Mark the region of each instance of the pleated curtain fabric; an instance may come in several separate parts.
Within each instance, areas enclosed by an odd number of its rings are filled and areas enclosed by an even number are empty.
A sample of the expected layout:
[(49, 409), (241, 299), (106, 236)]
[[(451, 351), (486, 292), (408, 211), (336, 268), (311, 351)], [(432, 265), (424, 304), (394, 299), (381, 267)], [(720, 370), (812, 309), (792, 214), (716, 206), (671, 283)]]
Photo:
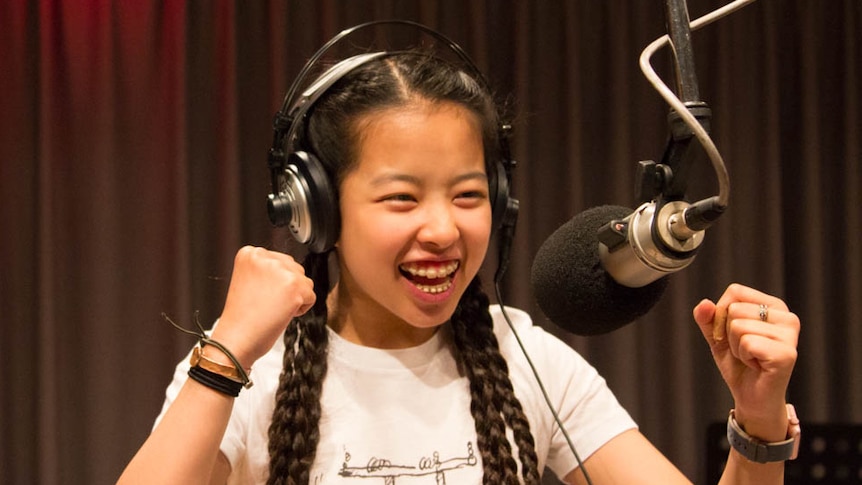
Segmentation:
[[(302, 254), (288, 234), (270, 227), (264, 210), (269, 181), (265, 158), (272, 139), (271, 120), (289, 85), (307, 58), (339, 30), (372, 19), (403, 18), (427, 24), (458, 41), (480, 66), (508, 106), (514, 128), (513, 151), (519, 163), (512, 186), (521, 206), (512, 259), (503, 287), (505, 303), (533, 311), (536, 322), (561, 336), (598, 368), (649, 438), (696, 483), (704, 483), (707, 425), (724, 419), (733, 402), (690, 315), (700, 298), (717, 298), (730, 282), (740, 282), (783, 297), (803, 321), (799, 358), (789, 394), (804, 422), (862, 422), (862, 161), (862, 4), (857, 0), (762, 0), (692, 35), (701, 96), (713, 110), (712, 133), (730, 172), (732, 195), (728, 211), (710, 231), (693, 265), (671, 277), (668, 291), (647, 316), (609, 335), (587, 338), (568, 335), (543, 318), (528, 285), (533, 254), (556, 228), (584, 209), (606, 203), (634, 207), (635, 169), (639, 160), (660, 160), (668, 137), (667, 107), (641, 75), (637, 61), (643, 47), (666, 32), (662, 2), (596, 1), (254, 1), (5, 1), (0, 3), (0, 430), (0, 482), (9, 484), (112, 483), (149, 433), (174, 366), (195, 342), (166, 324), (162, 312), (191, 327), (196, 311), (207, 326), (219, 315), (237, 248), (251, 244)], [(693, 167), (688, 195), (694, 199), (714, 194), (718, 184), (705, 156)], [(669, 52), (663, 49), (652, 62), (669, 85), (674, 85)], [(726, 3), (718, 0), (690, 0), (692, 19)], [(486, 288), (495, 268), (487, 264)]]

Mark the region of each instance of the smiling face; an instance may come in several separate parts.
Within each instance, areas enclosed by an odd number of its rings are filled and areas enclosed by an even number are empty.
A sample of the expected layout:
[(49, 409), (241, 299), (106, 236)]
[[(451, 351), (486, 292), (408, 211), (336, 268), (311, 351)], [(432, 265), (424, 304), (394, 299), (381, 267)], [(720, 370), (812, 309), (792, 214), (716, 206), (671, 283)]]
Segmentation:
[(433, 103), (419, 99), (405, 106), (387, 109), (363, 117), (357, 125), (360, 132), (357, 164), (345, 176), (340, 187), (341, 232), (337, 246), (340, 275), (334, 298), (330, 324), (348, 340), (375, 347), (394, 348), (412, 346), (427, 340), (439, 326), (450, 318), (467, 286), (479, 270), (487, 251), (491, 228), (491, 214), (481, 129), (474, 114), (458, 104), (450, 102)]

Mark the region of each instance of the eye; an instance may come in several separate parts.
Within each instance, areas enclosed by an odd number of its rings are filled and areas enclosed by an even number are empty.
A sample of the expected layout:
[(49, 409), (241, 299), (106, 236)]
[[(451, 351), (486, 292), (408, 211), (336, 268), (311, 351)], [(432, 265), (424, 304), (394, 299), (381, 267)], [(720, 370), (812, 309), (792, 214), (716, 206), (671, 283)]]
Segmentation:
[(409, 193), (393, 193), (381, 197), (379, 201), (391, 210), (400, 211), (405, 211), (410, 210), (417, 205), (417, 198), (413, 195)]
[(487, 179), (484, 173), (478, 172), (471, 172), (457, 177), (455, 182), (452, 187), (452, 191), (454, 194), (454, 201), (460, 204), (479, 205), (489, 198), (489, 187)]
[(482, 199), (486, 197), (484, 192), (477, 190), (472, 190), (470, 191), (466, 191), (458, 194), (458, 198), (469, 199)]
[(400, 202), (412, 202), (416, 200), (412, 195), (404, 193), (405, 194), (395, 194), (384, 197), (383, 200), (387, 201)]
[(485, 202), (488, 198), (487, 190), (473, 189), (471, 190), (464, 190), (456, 194), (455, 203), (461, 206), (468, 207), (474, 207), (479, 206)]

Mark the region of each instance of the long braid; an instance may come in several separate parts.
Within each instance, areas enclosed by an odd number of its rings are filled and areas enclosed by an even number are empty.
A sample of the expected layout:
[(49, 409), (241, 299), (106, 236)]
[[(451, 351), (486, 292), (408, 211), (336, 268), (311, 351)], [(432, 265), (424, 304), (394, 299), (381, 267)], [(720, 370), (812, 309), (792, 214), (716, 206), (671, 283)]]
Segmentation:
[(484, 484), (519, 483), (517, 475), (517, 465), (512, 455), (511, 445), (505, 435), (505, 425), (512, 429), (519, 454), (525, 484), (540, 484), (540, 478), (534, 440), (529, 428), (529, 423), (515, 394), (508, 373), (508, 366), (499, 351), (499, 344), (493, 332), (493, 323), (488, 312), (489, 299), (482, 291), (477, 276), (468, 288), (451, 320), (457, 357), (462, 368), (469, 378), (472, 397), (471, 410), (475, 421), (478, 438), (477, 444), (484, 463)]
[[(522, 466), (522, 473), (527, 484), (537, 484), (541, 481), (538, 466), (538, 460), (535, 451), (535, 443), (534, 438), (530, 430), (530, 426), (520, 402), (515, 395), (513, 387), (508, 374), (508, 365), (498, 350), (489, 352), (489, 356), (495, 370), (493, 375), (497, 377), (495, 384), (503, 400), (502, 414), (507, 424), (512, 431), (519, 452), (519, 456)], [(496, 338), (492, 335), (492, 339), (496, 341)]]
[(461, 365), (468, 377), (471, 391), (471, 413), (474, 419), (477, 436), (477, 444), (483, 463), (483, 484), (517, 484), (517, 464), (512, 456), (511, 446), (506, 436), (505, 422), (500, 414), (500, 404), (497, 400), (489, 361), (485, 357), (480, 349), (481, 344), (474, 346), (463, 330), (467, 325), (456, 323), (453, 315), (453, 326), (456, 346), (459, 350)]
[[(328, 331), (326, 325), (327, 316), (325, 298), (318, 298), (313, 309), (304, 316), (292, 320), (284, 334), (285, 350), (283, 367), (275, 397), (276, 402), (269, 433), (270, 475), (267, 484), (307, 485), (319, 440), (319, 422), (321, 415), (321, 391), (327, 368)], [(324, 295), (328, 287), (327, 254), (310, 254), (305, 261), (306, 271)]]

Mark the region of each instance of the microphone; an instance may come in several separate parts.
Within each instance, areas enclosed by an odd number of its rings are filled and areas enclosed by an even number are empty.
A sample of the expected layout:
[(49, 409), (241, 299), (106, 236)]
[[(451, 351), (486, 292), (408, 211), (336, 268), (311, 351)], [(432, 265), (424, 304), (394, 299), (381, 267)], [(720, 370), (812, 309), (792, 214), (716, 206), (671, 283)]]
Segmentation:
[[(703, 241), (704, 231), (716, 221), (728, 206), (729, 178), (723, 161), (708, 134), (711, 111), (699, 98), (690, 41), (690, 30), (711, 22), (753, 0), (741, 0), (698, 19), (690, 24), (685, 0), (665, 0), (669, 34), (653, 42), (641, 54), (640, 65), (646, 77), (673, 108), (668, 118), (671, 135), (660, 165), (650, 161), (640, 162), (636, 198), (644, 203), (634, 211), (621, 206), (603, 206), (587, 210), (563, 225), (545, 241), (535, 257), (531, 272), (532, 288), (538, 304), (549, 319), (565, 330), (583, 336), (599, 335), (615, 330), (647, 313), (661, 296), (667, 285), (667, 275), (689, 266)], [(719, 182), (719, 194), (691, 204), (685, 201), (688, 175), (693, 158), (691, 142), (696, 139), (709, 156)], [(668, 43), (672, 43), (681, 99), (677, 98), (655, 73), (648, 61), (655, 51)]]
[(576, 335), (591, 336), (612, 332), (646, 314), (661, 297), (668, 284), (666, 276), (689, 265), (703, 241), (704, 226), (722, 212), (713, 199), (706, 199), (691, 205), (682, 201), (645, 203), (634, 211), (623, 206), (604, 205), (582, 212), (556, 230), (542, 245), (536, 255), (531, 270), (531, 282), (537, 302), (547, 317), (559, 327)]

